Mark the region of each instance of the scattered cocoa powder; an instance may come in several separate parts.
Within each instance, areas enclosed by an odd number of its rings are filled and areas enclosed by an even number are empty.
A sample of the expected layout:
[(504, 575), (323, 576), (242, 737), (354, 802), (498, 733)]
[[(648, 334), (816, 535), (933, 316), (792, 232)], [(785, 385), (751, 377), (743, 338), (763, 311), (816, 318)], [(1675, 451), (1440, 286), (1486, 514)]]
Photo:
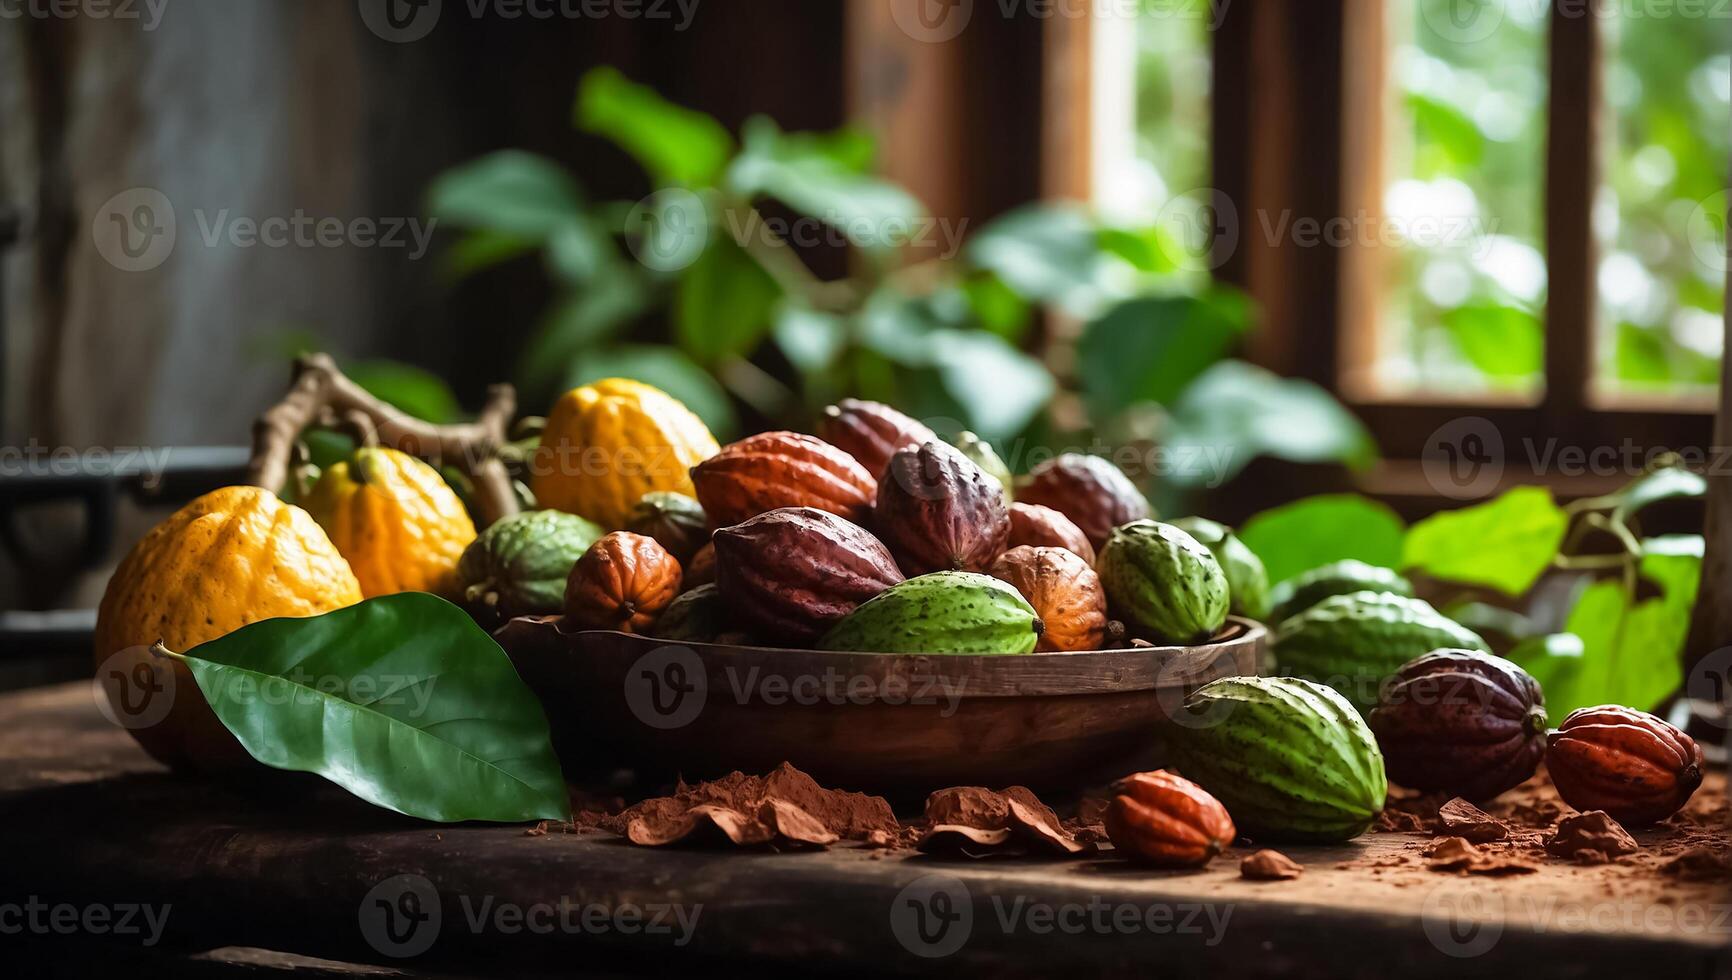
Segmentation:
[(1508, 875), (1534, 873), (1539, 869), (1534, 864), (1509, 854), (1491, 854), (1481, 850), (1463, 837), (1451, 836), (1438, 839), (1425, 849), (1424, 854), (1428, 861), (1428, 867), (1434, 871), (1459, 871), (1477, 875)]
[(1457, 797), (1444, 804), (1439, 810), (1438, 819), (1443, 831), (1473, 843), (1484, 843), (1503, 839), (1509, 835), (1507, 826), (1467, 800)]
[(1261, 849), (1249, 855), (1242, 860), (1240, 866), (1241, 876), (1248, 879), (1265, 881), (1294, 879), (1300, 876), (1304, 870), (1303, 866), (1282, 853), (1271, 849)]
[(1724, 847), (1696, 846), (1670, 859), (1659, 867), (1663, 873), (1691, 881), (1718, 881), (1732, 879), (1732, 849)]
[(1064, 822), (1026, 787), (1014, 786), (999, 791), (973, 786), (944, 788), (928, 796), (925, 817), (928, 828), (916, 844), (922, 851), (958, 853), (972, 857), (1017, 855), (1031, 853), (1071, 856), (1094, 851), (1098, 840), (1089, 826)]
[(1559, 822), (1556, 833), (1546, 842), (1545, 849), (1553, 855), (1572, 858), (1582, 863), (1594, 864), (1603, 863), (1618, 855), (1633, 853), (1640, 849), (1638, 843), (1624, 828), (1605, 812), (1596, 810), (1568, 817)]
[(679, 783), (672, 795), (644, 800), (618, 813), (598, 818), (594, 824), (645, 846), (659, 846), (689, 839), (703, 830), (714, 829), (736, 846), (782, 843), (821, 846), (843, 839), (897, 841), (901, 828), (884, 798), (820, 787), (811, 777), (786, 763), (767, 775), (756, 776), (735, 772), (716, 780), (695, 785)]

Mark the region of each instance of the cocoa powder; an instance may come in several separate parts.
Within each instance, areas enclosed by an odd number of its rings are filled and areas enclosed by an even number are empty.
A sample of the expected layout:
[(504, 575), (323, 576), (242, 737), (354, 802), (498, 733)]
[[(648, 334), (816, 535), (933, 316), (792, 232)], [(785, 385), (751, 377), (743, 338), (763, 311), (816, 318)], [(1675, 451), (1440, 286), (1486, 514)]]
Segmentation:
[(1261, 849), (1245, 857), (1240, 864), (1241, 876), (1248, 879), (1266, 881), (1296, 879), (1303, 873), (1304, 867), (1281, 852), (1270, 849)]
[(1604, 863), (1612, 857), (1636, 852), (1640, 847), (1633, 837), (1616, 821), (1605, 812), (1595, 810), (1569, 817), (1560, 822), (1556, 833), (1545, 843), (1546, 850), (1553, 855), (1574, 858), (1583, 863)]
[(700, 832), (711, 828), (736, 845), (785, 843), (822, 846), (840, 840), (895, 841), (902, 830), (887, 802), (881, 797), (824, 788), (806, 774), (786, 763), (763, 777), (736, 772), (719, 779), (694, 785), (679, 783), (672, 795), (644, 800), (619, 813), (599, 818), (597, 825), (643, 846), (659, 846), (689, 839)]
[(926, 830), (916, 844), (922, 851), (958, 853), (970, 857), (1002, 856), (1041, 853), (1057, 856), (1073, 856), (1094, 851), (1099, 838), (1090, 826), (1062, 822), (1055, 812), (1025, 787), (1013, 786), (1000, 791), (974, 786), (941, 789), (928, 796), (925, 812)]
[(1438, 811), (1438, 820), (1445, 832), (1463, 838), (1473, 843), (1484, 843), (1508, 837), (1508, 827), (1465, 799), (1457, 797), (1444, 804)]

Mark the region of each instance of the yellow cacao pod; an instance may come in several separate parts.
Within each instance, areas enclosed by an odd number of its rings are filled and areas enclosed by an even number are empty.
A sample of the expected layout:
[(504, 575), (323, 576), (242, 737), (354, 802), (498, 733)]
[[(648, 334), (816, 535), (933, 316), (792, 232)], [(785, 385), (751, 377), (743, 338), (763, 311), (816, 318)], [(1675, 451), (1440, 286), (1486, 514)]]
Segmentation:
[(365, 597), (408, 591), (425, 591), (453, 598), (457, 590), (457, 563), (465, 548), (476, 536), (475, 527), (460, 499), (432, 466), (410, 455), (391, 448), (363, 448), (325, 471), (306, 498), (305, 506), (350, 565)]

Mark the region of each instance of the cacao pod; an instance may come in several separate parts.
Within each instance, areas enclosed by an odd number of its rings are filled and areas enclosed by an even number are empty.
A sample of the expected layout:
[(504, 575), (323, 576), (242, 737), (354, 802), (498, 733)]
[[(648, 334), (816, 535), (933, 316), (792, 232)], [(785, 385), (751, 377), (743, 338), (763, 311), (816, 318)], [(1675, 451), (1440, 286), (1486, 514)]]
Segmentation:
[(1065, 549), (1021, 546), (1005, 552), (989, 567), (989, 574), (1015, 588), (1034, 608), (1043, 625), (1036, 649), (1043, 652), (1096, 650), (1100, 648), (1107, 624), (1105, 596), (1096, 572), (1079, 557)]
[(1402, 665), (1384, 687), (1377, 706), (1366, 718), (1385, 757), (1387, 775), (1396, 783), (1413, 789), (1445, 792), (1473, 801), (1488, 800), (1532, 777), (1545, 753), (1547, 719), (1540, 685), (1520, 667), (1502, 658), (1466, 649), (1445, 649), (1427, 653)]
[(634, 509), (625, 529), (654, 539), (685, 565), (707, 541), (710, 535), (708, 517), (696, 499), (684, 494), (665, 491), (654, 491), (643, 496)]
[(954, 444), (961, 453), (988, 475), (998, 482), (1003, 491), (1004, 499), (1007, 506), (1013, 502), (1014, 478), (1008, 466), (989, 443), (973, 432), (964, 430), (959, 434)]
[(1331, 685), (1363, 712), (1375, 707), (1382, 682), (1412, 658), (1437, 649), (1458, 648), (1490, 653), (1490, 648), (1477, 634), (1444, 616), (1425, 601), (1389, 593), (1361, 592), (1328, 597), (1311, 608), (1280, 623), (1273, 640), (1274, 657), (1282, 674), (1303, 677)]
[(878, 486), (874, 522), (905, 572), (915, 575), (942, 570), (983, 571), (1005, 548), (1009, 533), (1009, 516), (1000, 485), (955, 448), (935, 441), (894, 453)]
[(1221, 566), (1229, 584), (1229, 609), (1233, 613), (1260, 621), (1269, 615), (1269, 586), (1267, 574), (1261, 559), (1240, 540), (1230, 527), (1199, 517), (1189, 517), (1173, 521), (1173, 525), (1185, 531), (1210, 550)]
[(1083, 531), (1098, 552), (1114, 528), (1153, 516), (1146, 498), (1119, 468), (1104, 458), (1067, 452), (1037, 466), (1016, 486), (1016, 500), (1049, 507), (1062, 513)]
[(1214, 681), (1193, 692), (1167, 734), (1180, 773), (1199, 784), (1226, 806), (1240, 832), (1257, 839), (1329, 842), (1348, 840), (1366, 831), (1384, 805), (1387, 791), (1384, 763), (1372, 733), (1352, 705), (1329, 687), (1298, 678), (1232, 677)]
[(1704, 754), (1692, 736), (1652, 714), (1617, 705), (1601, 705), (1573, 710), (1549, 736), (1546, 757), (1547, 769), (1563, 801), (1580, 811), (1602, 810), (1621, 823), (1637, 827), (1656, 822), (1680, 810), (1703, 781)]
[(868, 518), (877, 490), (873, 477), (849, 454), (814, 437), (786, 431), (773, 431), (759, 434), (730, 444), (691, 471), (698, 499), (716, 527), (727, 527), (776, 508), (809, 506), (834, 513), (860, 524)]
[[(361, 601), (363, 594), (354, 573), (318, 523), (305, 511), (258, 487), (221, 487), (196, 498), (150, 530), (130, 550), (109, 579), (99, 606), (94, 634), (94, 657), (99, 677), (118, 719), (152, 756), (174, 768), (219, 771), (253, 766), (251, 758), (208, 706), (189, 667), (179, 661), (160, 661), (147, 648), (159, 639), (173, 650), (185, 651), (260, 619), (317, 615)], [(148, 725), (153, 701), (167, 692), (167, 714)], [(150, 692), (131, 691), (127, 679), (150, 675)]]
[(1392, 569), (1372, 565), (1353, 559), (1346, 559), (1314, 568), (1277, 584), (1271, 592), (1269, 622), (1276, 625), (1332, 596), (1364, 591), (1387, 593), (1407, 597), (1414, 596), (1412, 584), (1403, 576)]
[(661, 490), (692, 494), (691, 467), (718, 452), (716, 441), (700, 419), (675, 398), (656, 388), (630, 379), (611, 378), (571, 390), (558, 400), (547, 418), (539, 446), (531, 460), (530, 488), (539, 506), (575, 513), (611, 529), (623, 527), (637, 503), (646, 492)]
[(715, 533), (716, 582), (732, 613), (744, 624), (778, 644), (795, 645), (817, 637), (857, 607), (904, 578), (886, 547), (866, 530), (829, 512), (803, 507), (774, 510)]
[(844, 399), (838, 403), (827, 407), (819, 424), (818, 437), (852, 456), (875, 481), (881, 476), (892, 455), (901, 449), (936, 440), (937, 436), (924, 424), (889, 406), (875, 401)]
[(622, 531), (605, 534), (573, 565), (566, 587), (563, 606), (568, 627), (609, 629), (638, 634), (649, 628), (680, 592), (682, 572), (678, 561), (650, 537)]
[(686, 571), (683, 582), (689, 587), (714, 583), (716, 563), (713, 540), (701, 547), (696, 553)]
[(475, 528), (459, 497), (431, 465), (393, 448), (364, 447), (324, 471), (307, 496), (305, 505), (349, 563), (366, 598), (405, 591), (425, 591), (453, 598), (457, 593), (457, 564), (466, 547), (476, 538)]
[(1105, 829), (1116, 850), (1132, 861), (1162, 868), (1202, 867), (1234, 841), (1237, 832), (1229, 812), (1220, 802), (1194, 782), (1163, 770), (1134, 774), (1112, 785), (1113, 795), (1102, 817)]
[(649, 633), (656, 638), (684, 642), (715, 642), (720, 635), (729, 631), (730, 627), (727, 605), (715, 584), (706, 584), (687, 590), (674, 599), (656, 620)]
[(1040, 505), (1015, 502), (1010, 505), (1010, 532), (1006, 546), (1060, 547), (1071, 551), (1092, 566), (1096, 557), (1095, 550), (1086, 535), (1071, 521), (1056, 510)]
[(1114, 614), (1155, 638), (1175, 643), (1194, 643), (1208, 639), (1224, 624), (1229, 608), (1229, 586), (1223, 570), (1210, 551), (1185, 532), (1172, 525), (1142, 519), (1114, 529), (1095, 563)]
[(967, 654), (1022, 654), (1034, 651), (1042, 625), (1034, 610), (1013, 587), (984, 574), (952, 571), (927, 574), (900, 582), (859, 606), (819, 640), (820, 650), (890, 653)]
[(577, 515), (555, 510), (536, 510), (505, 517), (486, 528), (464, 552), (457, 567), (465, 603), (471, 614), (484, 623), (521, 616), (552, 615), (561, 611), (567, 580), (574, 564), (604, 532), (598, 525)]

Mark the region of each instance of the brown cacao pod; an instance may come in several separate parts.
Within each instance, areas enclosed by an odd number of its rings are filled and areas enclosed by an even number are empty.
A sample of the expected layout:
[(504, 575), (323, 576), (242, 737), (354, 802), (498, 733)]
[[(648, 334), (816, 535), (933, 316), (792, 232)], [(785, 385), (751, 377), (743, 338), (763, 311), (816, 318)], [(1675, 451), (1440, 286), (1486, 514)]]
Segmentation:
[(1092, 566), (1095, 559), (1095, 551), (1088, 538), (1075, 523), (1061, 513), (1047, 506), (1019, 502), (1010, 504), (1011, 529), (1007, 545), (1011, 548), (1022, 546), (1064, 548), (1074, 553)]
[(1198, 867), (1206, 864), (1236, 839), (1236, 829), (1226, 807), (1196, 783), (1161, 769), (1132, 775), (1113, 785), (1113, 796), (1102, 818), (1115, 849), (1132, 861), (1160, 867)]
[(904, 579), (886, 546), (863, 528), (826, 511), (805, 507), (774, 510), (715, 532), (716, 582), (732, 616), (773, 642), (790, 646), (814, 639), (860, 604)]
[(982, 571), (1005, 549), (1011, 523), (1001, 484), (956, 449), (941, 442), (933, 441), (894, 453), (879, 483), (874, 523), (907, 575), (953, 570)]
[(814, 437), (787, 431), (770, 431), (732, 443), (691, 470), (698, 499), (715, 527), (726, 527), (777, 508), (811, 506), (861, 523), (868, 517), (877, 491), (873, 477), (848, 453)]
[(670, 491), (653, 491), (643, 495), (635, 506), (625, 529), (654, 539), (685, 565), (709, 539), (710, 530), (707, 516), (697, 500), (684, 494)]
[(917, 420), (889, 406), (874, 401), (843, 399), (839, 403), (827, 407), (819, 424), (818, 435), (825, 441), (847, 452), (875, 479), (881, 476), (892, 455), (902, 449), (938, 439), (932, 430)]
[(1532, 777), (1545, 753), (1547, 720), (1542, 692), (1536, 680), (1507, 659), (1465, 649), (1443, 649), (1422, 655), (1401, 666), (1382, 687), (1377, 705), (1366, 718), (1382, 750), (1389, 779), (1412, 789), (1447, 792), (1473, 801), (1488, 800)]
[(715, 580), (715, 549), (712, 540), (701, 547), (696, 553), (689, 564), (685, 566), (683, 585), (688, 589), (707, 584), (713, 584)]
[(1071, 551), (1061, 548), (1021, 546), (1008, 550), (993, 562), (987, 573), (1015, 587), (1034, 608), (1043, 626), (1035, 650), (1044, 652), (1096, 650), (1100, 648), (1107, 626), (1107, 602), (1099, 579), (1092, 567)]
[(1114, 528), (1133, 521), (1149, 518), (1152, 513), (1145, 497), (1119, 468), (1106, 459), (1068, 452), (1034, 467), (1019, 485), (1014, 496), (1020, 502), (1044, 505), (1063, 514), (1080, 528), (1098, 553)]
[(602, 536), (574, 565), (567, 582), (563, 606), (567, 621), (573, 627), (617, 630), (628, 633), (644, 632), (681, 591), (682, 572), (678, 561), (659, 544), (647, 536), (621, 531)]
[(1580, 811), (1602, 810), (1625, 825), (1643, 825), (1661, 820), (1682, 808), (1703, 780), (1704, 755), (1692, 737), (1652, 714), (1613, 704), (1582, 708), (1570, 713), (1549, 737), (1546, 758), (1548, 771), (1563, 801)]

